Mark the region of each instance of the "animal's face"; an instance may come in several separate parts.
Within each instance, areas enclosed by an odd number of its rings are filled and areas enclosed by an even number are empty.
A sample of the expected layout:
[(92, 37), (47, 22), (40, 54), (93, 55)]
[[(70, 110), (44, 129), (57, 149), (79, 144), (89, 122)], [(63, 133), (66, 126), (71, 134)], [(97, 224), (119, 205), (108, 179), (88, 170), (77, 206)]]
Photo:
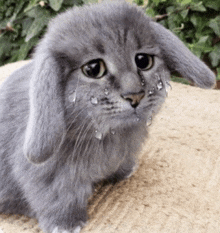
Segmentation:
[[(48, 31), (36, 50), (34, 58), (34, 67), (30, 83), (30, 114), (25, 135), (24, 153), (32, 162), (39, 163), (44, 162), (55, 153), (68, 135), (74, 140), (74, 137), (83, 141), (84, 137), (96, 134), (97, 138), (101, 138), (109, 132), (114, 132), (120, 129), (126, 129), (126, 132), (139, 131), (145, 127), (147, 120), (156, 112), (166, 96), (166, 83), (170, 71), (177, 71), (184, 77), (201, 87), (211, 88), (215, 81), (215, 76), (197, 57), (192, 54), (178, 38), (162, 26), (148, 18), (140, 9), (123, 2), (112, 2), (78, 8), (74, 8), (60, 15), (50, 22)], [(70, 134), (68, 129), (73, 129)]]
[[(144, 17), (142, 19), (132, 18), (127, 14), (119, 15), (110, 22), (108, 18), (98, 19), (91, 22), (86, 22), (87, 31), (82, 27), (77, 29), (80, 38), (83, 34), (83, 38), (74, 39), (74, 44), (78, 44), (75, 48), (69, 49), (62, 47), (62, 51), (69, 51), (65, 54), (69, 57), (70, 63), (74, 63), (72, 70), (68, 75), (68, 81), (66, 85), (66, 98), (68, 114), (72, 115), (72, 121), (76, 120), (75, 115), (79, 112), (81, 123), (83, 120), (92, 122), (93, 128), (103, 134), (108, 132), (117, 130), (118, 127), (124, 127), (139, 124), (147, 124), (153, 114), (161, 104), (166, 94), (165, 86), (168, 79), (169, 74), (161, 58), (160, 49), (155, 43), (149, 25), (148, 18)], [(74, 36), (75, 28), (72, 33), (71, 30), (66, 36), (65, 41), (70, 41)], [(69, 47), (69, 42), (65, 44)], [(70, 124), (72, 124), (70, 116)], [(145, 29), (143, 33), (143, 26)]]

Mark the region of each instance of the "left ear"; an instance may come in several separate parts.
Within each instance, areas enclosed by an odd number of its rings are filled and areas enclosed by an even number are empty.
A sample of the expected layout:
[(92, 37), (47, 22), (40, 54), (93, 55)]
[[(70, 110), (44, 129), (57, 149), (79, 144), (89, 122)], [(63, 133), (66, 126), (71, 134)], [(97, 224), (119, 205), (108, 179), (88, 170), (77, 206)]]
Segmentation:
[(182, 41), (180, 41), (178, 37), (158, 23), (151, 21), (150, 24), (151, 28), (154, 33), (155, 39), (159, 46), (161, 50), (164, 61), (169, 69), (171, 71), (175, 71), (182, 75), (185, 78), (194, 83), (198, 86), (204, 88), (211, 88), (215, 85), (216, 81), (214, 73), (197, 57), (184, 45)]
[(37, 164), (43, 163), (55, 154), (62, 142), (66, 131), (66, 127), (64, 119), (63, 94), (62, 95), (63, 88), (61, 84), (62, 82), (62, 72), (61, 67), (47, 47), (48, 42), (46, 38), (37, 49), (34, 59), (34, 65), (30, 81), (29, 94), (30, 111), (26, 129), (23, 150), (25, 155), (32, 163)]

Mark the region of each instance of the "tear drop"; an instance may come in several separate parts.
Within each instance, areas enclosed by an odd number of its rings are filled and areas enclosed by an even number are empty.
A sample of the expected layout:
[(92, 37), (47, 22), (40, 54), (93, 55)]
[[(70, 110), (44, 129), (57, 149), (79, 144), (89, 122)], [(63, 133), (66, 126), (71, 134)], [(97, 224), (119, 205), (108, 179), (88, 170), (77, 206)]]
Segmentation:
[(98, 99), (95, 97), (91, 97), (91, 99), (90, 100), (93, 105), (97, 105), (98, 103)]
[(96, 130), (95, 131), (95, 138), (98, 138), (96, 139), (101, 140), (102, 138), (102, 133), (100, 131)]
[(152, 89), (148, 91), (149, 96), (154, 94), (155, 90), (155, 88), (152, 88)]
[(105, 95), (109, 95), (109, 92), (107, 88), (105, 88), (104, 93)]
[(163, 86), (163, 83), (160, 79), (159, 82), (157, 84), (157, 88), (158, 90), (162, 90)]
[(70, 95), (69, 96), (69, 101), (73, 103), (77, 102), (76, 101), (76, 92), (74, 92)]
[(171, 84), (167, 81), (165, 83), (166, 94), (168, 97), (168, 93), (171, 89), (172, 91), (172, 87)]
[(140, 120), (139, 116), (138, 118), (137, 116), (136, 121), (139, 122)]
[(144, 86), (145, 86), (145, 80), (143, 79), (141, 79), (141, 85)]
[(146, 126), (149, 127), (152, 123), (152, 117), (149, 117), (146, 122)]
[(112, 130), (110, 131), (112, 135), (115, 135), (116, 131), (115, 133), (115, 130)]

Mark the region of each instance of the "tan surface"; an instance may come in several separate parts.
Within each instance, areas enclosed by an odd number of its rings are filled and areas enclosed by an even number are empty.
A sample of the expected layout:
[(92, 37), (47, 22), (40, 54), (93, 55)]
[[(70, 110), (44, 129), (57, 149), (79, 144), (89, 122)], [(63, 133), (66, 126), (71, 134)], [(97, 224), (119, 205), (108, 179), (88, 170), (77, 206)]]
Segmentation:
[[(114, 186), (109, 186), (103, 187), (97, 190), (90, 202), (88, 209), (90, 216), (90, 221), (82, 232), (101, 233), (142, 233), (171, 232), (186, 233), (190, 232), (197, 233), (216, 233), (220, 232), (220, 90), (203, 90), (198, 88), (175, 83), (171, 83), (173, 88), (170, 92), (161, 112), (155, 118), (151, 127), (149, 138), (145, 144), (140, 159), (140, 165), (138, 170), (133, 177)], [(0, 229), (5, 233), (35, 233), (40, 232), (36, 221), (23, 216), (10, 216), (0, 215)], [(0, 68), (0, 76), (7, 76), (19, 63)]]

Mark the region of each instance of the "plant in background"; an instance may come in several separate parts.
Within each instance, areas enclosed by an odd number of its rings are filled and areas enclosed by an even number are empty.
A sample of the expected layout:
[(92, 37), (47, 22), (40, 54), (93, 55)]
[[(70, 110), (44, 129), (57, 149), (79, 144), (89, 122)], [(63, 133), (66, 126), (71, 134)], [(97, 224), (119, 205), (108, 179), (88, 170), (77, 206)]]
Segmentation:
[(7, 63), (25, 59), (28, 58), (34, 47), (38, 42), (44, 33), (49, 20), (53, 17), (59, 12), (65, 11), (66, 9), (75, 5), (81, 5), (84, 3), (83, 0), (8, 0), (4, 1), (0, 0), (0, 66)]
[[(138, 5), (143, 5), (146, 9), (146, 13), (162, 24), (176, 34), (188, 46), (190, 50), (207, 63), (218, 75), (218, 79), (220, 79), (220, 1), (214, 0), (141, 0), (135, 0)], [(66, 9), (75, 5), (81, 5), (88, 2), (95, 2), (98, 0), (8, 0), (4, 1), (0, 0), (0, 66), (7, 63), (29, 58), (34, 46), (36, 45), (44, 33), (49, 20), (57, 14), (57, 13), (65, 11)]]
[[(177, 35), (188, 47), (191, 51), (207, 63), (217, 74), (218, 79), (220, 79), (220, 1), (212, 0), (149, 0), (145, 7), (146, 7), (146, 13)], [(137, 2), (140, 6), (144, 4), (143, 0), (137, 0)]]

